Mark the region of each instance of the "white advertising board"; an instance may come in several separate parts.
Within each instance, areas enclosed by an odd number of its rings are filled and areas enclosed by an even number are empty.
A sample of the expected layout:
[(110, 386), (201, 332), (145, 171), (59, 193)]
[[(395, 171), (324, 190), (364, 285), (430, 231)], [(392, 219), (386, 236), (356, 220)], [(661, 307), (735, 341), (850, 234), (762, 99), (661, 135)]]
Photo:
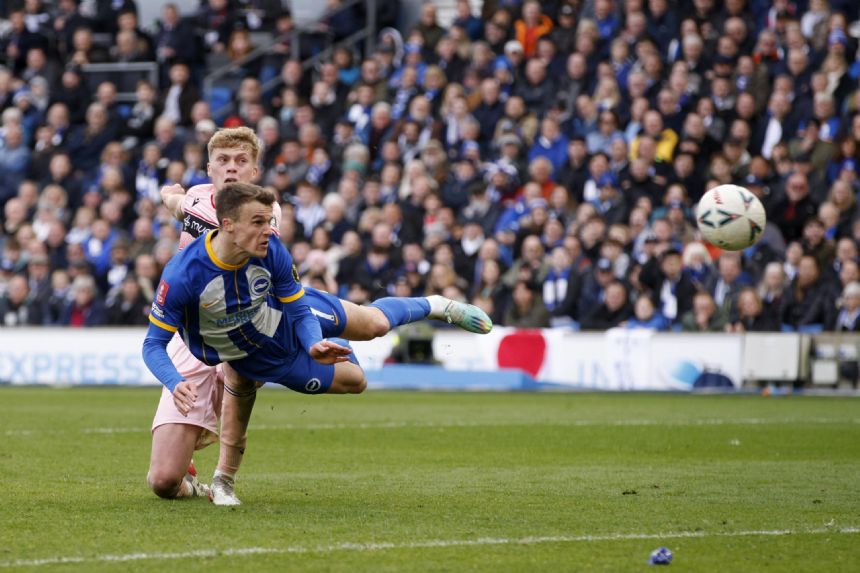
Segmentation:
[[(538, 381), (575, 388), (605, 390), (690, 390), (704, 372), (723, 374), (736, 387), (740, 387), (744, 375), (751, 377), (755, 370), (749, 356), (744, 364), (744, 337), (740, 335), (712, 334), (654, 334), (643, 331), (614, 330), (604, 333), (583, 333), (560, 329), (526, 331), (528, 345), (520, 346), (524, 332), (498, 326), (489, 335), (479, 336), (457, 330), (438, 329), (433, 344), (435, 357), (446, 370), (471, 371), (496, 371), (500, 368), (520, 367)], [(98, 329), (25, 328), (0, 330), (0, 383), (31, 384), (158, 384), (143, 362), (140, 352), (146, 329)], [(370, 371), (381, 369), (397, 339), (390, 334), (374, 341), (353, 343), (356, 355), (364, 368)]]

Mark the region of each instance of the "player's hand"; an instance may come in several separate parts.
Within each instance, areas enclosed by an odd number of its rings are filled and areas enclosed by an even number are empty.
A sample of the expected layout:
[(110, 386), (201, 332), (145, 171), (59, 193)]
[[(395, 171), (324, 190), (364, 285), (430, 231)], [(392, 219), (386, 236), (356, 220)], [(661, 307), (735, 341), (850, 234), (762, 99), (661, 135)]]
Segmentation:
[(175, 405), (180, 413), (184, 416), (187, 416), (194, 404), (197, 398), (197, 394), (196, 389), (192, 383), (187, 381), (182, 381), (178, 383), (173, 392), (173, 398)]
[(310, 351), (311, 357), (318, 362), (325, 364), (333, 364), (348, 361), (347, 357), (353, 351), (349, 348), (327, 340), (323, 340), (311, 346)]
[(185, 195), (185, 189), (179, 184), (174, 184), (172, 185), (166, 185), (161, 187), (160, 192), (161, 197), (163, 203), (167, 196), (174, 195)]

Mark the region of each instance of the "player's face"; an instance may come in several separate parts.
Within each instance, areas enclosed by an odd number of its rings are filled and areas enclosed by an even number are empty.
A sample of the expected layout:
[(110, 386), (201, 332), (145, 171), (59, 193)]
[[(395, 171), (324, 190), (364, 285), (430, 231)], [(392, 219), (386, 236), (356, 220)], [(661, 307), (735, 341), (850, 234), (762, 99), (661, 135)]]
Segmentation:
[(232, 234), (234, 244), (249, 256), (262, 258), (266, 256), (269, 243), (269, 239), (273, 232), (271, 222), (273, 215), (271, 204), (267, 206), (254, 201), (241, 206), (237, 220), (233, 222), (229, 230)]
[(215, 188), (219, 190), (228, 183), (237, 182), (250, 183), (256, 178), (258, 171), (257, 165), (249, 150), (242, 147), (237, 148), (215, 148), (207, 166), (207, 172)]

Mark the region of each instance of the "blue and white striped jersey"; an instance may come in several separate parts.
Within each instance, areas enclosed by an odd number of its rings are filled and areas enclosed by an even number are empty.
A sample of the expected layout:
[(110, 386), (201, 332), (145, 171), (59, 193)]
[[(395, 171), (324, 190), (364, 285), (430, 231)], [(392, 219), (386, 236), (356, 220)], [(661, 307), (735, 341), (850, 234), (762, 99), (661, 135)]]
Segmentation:
[(208, 232), (201, 240), (195, 240), (168, 263), (160, 281), (150, 315), (150, 323), (168, 332), (179, 332), (191, 353), (205, 364), (213, 365), (229, 360), (236, 370), (248, 378), (263, 381), (277, 381), (289, 368), (299, 348), (307, 349), (322, 338), (319, 323), (303, 300), (304, 292), (290, 254), (277, 237), (271, 236), (266, 258), (251, 257), (242, 265), (230, 265), (218, 260), (210, 244), (217, 230)]

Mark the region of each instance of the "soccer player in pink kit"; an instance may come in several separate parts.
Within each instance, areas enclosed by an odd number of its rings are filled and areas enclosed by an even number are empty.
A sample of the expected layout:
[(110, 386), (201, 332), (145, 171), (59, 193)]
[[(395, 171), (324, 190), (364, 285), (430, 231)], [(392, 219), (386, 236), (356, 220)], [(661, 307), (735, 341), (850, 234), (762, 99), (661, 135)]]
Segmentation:
[[(172, 391), (164, 387), (152, 427), (152, 447), (148, 483), (156, 494), (165, 498), (202, 496), (209, 494), (209, 488), (198, 481), (191, 459), (194, 451), (217, 441), (222, 404), (232, 418), (237, 411), (250, 413), (256, 392), (229, 367), (206, 365), (195, 358), (178, 335), (173, 337), (167, 349), (171, 360), (183, 379)], [(359, 306), (324, 292), (306, 288), (308, 302), (326, 338), (340, 337), (349, 340), (369, 340), (384, 335), (394, 327), (426, 318), (445, 320), (471, 332), (486, 333), (493, 327), (489, 317), (476, 307), (439, 296), (408, 298), (387, 297), (367, 306)], [(249, 183), (257, 178), (260, 143), (254, 132), (246, 127), (219, 130), (208, 142), (209, 160), (206, 170), (213, 183), (194, 186), (186, 192), (178, 184), (161, 189), (163, 203), (182, 224), (180, 249), (218, 225), (214, 201), (215, 191), (232, 182)], [(232, 480), (245, 449), (247, 420), (228, 429), (226, 415), (218, 472), (219, 479), (213, 501), (230, 505), (239, 503), (232, 491)], [(229, 409), (223, 395), (225, 378), (236, 382), (227, 385), (230, 400)], [(278, 228), (281, 207), (275, 205), (272, 227)], [(243, 390), (230, 392), (231, 387)]]

